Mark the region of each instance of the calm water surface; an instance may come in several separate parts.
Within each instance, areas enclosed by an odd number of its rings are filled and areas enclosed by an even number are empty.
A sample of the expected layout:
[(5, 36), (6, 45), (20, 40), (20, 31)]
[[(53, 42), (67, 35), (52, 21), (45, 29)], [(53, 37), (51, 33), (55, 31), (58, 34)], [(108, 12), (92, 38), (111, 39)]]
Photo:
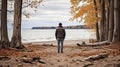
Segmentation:
[[(21, 35), (22, 33), (22, 42), (35, 42), (50, 41), (55, 41), (56, 40), (55, 37), (55, 29), (37, 29), (35, 30), (22, 30)], [(95, 39), (96, 37), (95, 36), (95, 32), (94, 32), (90, 29), (66, 29), (66, 36), (65, 40), (77, 40), (81, 39), (79, 40), (84, 39), (88, 39), (92, 38)], [(9, 40), (11, 38), (12, 34), (12, 30), (10, 30), (8, 31), (9, 35)]]

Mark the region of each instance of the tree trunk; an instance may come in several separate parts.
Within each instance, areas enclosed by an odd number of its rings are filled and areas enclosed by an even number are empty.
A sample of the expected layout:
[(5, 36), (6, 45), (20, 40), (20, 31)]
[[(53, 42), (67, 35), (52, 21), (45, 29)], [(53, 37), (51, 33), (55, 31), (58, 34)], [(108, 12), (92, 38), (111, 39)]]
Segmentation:
[(105, 0), (101, 0), (100, 2), (101, 6), (101, 14), (100, 27), (100, 41), (104, 41), (105, 39), (105, 26), (106, 28), (105, 23)]
[(21, 21), (22, 15), (21, 17), (22, 5), (22, 0), (15, 0), (14, 9), (14, 24), (13, 33), (12, 37), (11, 44), (10, 46), (14, 48), (23, 48), (23, 45), (21, 43)]
[(109, 32), (108, 37), (108, 41), (112, 42), (113, 38), (113, 34), (114, 26), (114, 0), (110, 0), (110, 11), (109, 24)]
[(2, 0), (2, 5), (1, 18), (1, 41), (0, 48), (5, 48), (9, 47), (8, 33), (7, 30), (7, 0)]
[[(120, 16), (120, 8), (119, 10), (119, 18)], [(120, 25), (119, 27), (119, 33), (120, 33)], [(119, 8), (120, 6), (120, 0), (119, 2)], [(120, 34), (119, 34), (119, 38), (120, 38)], [(120, 18), (119, 21), (120, 23)], [(120, 41), (120, 40), (119, 39), (119, 41)]]
[(119, 0), (114, 0), (114, 31), (113, 38), (113, 42), (120, 42), (120, 37), (119, 39), (120, 35), (120, 29), (119, 31), (120, 27), (119, 29), (120, 25), (119, 21), (120, 23), (119, 19), (120, 15), (119, 17)]
[(110, 0), (106, 0), (106, 6), (107, 4), (106, 9), (107, 7), (106, 14), (106, 27), (105, 36), (105, 40), (108, 40), (108, 36), (109, 28), (109, 17), (110, 11), (109, 13), (110, 4)]
[[(98, 42), (100, 40), (99, 29), (98, 21), (99, 20), (97, 19), (96, 23), (96, 36)], [(97, 12), (98, 10), (97, 9), (96, 0), (94, 0), (94, 6), (96, 13), (96, 19), (97, 17), (98, 18), (98, 14)]]
[(99, 43), (100, 39), (99, 30), (99, 25), (97, 21), (96, 26), (96, 34), (97, 40)]
[[(1, 20), (0, 23), (0, 45), (2, 45), (1, 42)], [(0, 12), (0, 21), (1, 19), (1, 10)], [(1, 5), (0, 4), (0, 6), (1, 6)], [(0, 7), (0, 9), (1, 9), (1, 8)]]

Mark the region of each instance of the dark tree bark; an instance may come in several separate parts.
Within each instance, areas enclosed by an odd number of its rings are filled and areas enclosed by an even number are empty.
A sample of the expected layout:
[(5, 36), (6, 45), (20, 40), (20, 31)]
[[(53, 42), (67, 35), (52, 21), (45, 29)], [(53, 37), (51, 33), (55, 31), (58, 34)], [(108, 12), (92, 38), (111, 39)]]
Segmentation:
[(100, 40), (99, 29), (99, 25), (97, 21), (96, 23), (96, 35), (98, 43)]
[[(1, 20), (0, 23), (0, 45), (2, 45), (1, 42)], [(0, 21), (1, 19), (1, 10), (0, 12)], [(0, 6), (1, 6), (1, 5), (0, 4)], [(1, 9), (1, 8), (0, 7), (0, 9)]]
[(110, 10), (109, 23), (109, 32), (108, 37), (108, 41), (112, 42), (113, 38), (113, 34), (114, 26), (114, 0), (110, 0)]
[(21, 42), (21, 21), (22, 15), (21, 17), (22, 5), (22, 0), (15, 0), (14, 9), (14, 24), (13, 33), (12, 37), (11, 44), (10, 46), (14, 48), (23, 48), (23, 46)]
[(110, 9), (109, 11), (110, 5), (110, 0), (106, 0), (106, 27), (105, 36), (105, 40), (108, 40), (108, 36), (109, 28), (109, 17), (110, 11), (109, 13)]
[[(119, 9), (119, 18), (120, 16), (120, 7)], [(120, 25), (119, 27), (119, 33), (120, 33)], [(119, 2), (119, 8), (120, 6), (120, 0)], [(120, 38), (120, 34), (119, 34), (119, 38)], [(120, 23), (120, 18), (119, 21)], [(120, 40), (119, 41), (120, 43)]]
[(104, 41), (105, 39), (105, 26), (106, 28), (105, 21), (105, 0), (101, 0), (100, 2), (101, 8), (101, 14), (100, 27), (100, 41)]
[[(100, 40), (99, 29), (98, 20), (96, 22), (96, 36), (98, 42)], [(98, 18), (98, 12), (97, 14), (98, 8), (97, 10), (96, 0), (94, 0), (94, 6), (96, 13), (96, 17)]]
[(7, 0), (2, 0), (2, 5), (1, 18), (1, 41), (0, 48), (5, 48), (9, 47), (8, 33), (7, 30)]
[(113, 38), (113, 42), (119, 42), (120, 40), (119, 36), (120, 38), (120, 29), (119, 31), (120, 27), (120, 23), (119, 18), (120, 17), (119, 10), (119, 0), (114, 0), (114, 31)]

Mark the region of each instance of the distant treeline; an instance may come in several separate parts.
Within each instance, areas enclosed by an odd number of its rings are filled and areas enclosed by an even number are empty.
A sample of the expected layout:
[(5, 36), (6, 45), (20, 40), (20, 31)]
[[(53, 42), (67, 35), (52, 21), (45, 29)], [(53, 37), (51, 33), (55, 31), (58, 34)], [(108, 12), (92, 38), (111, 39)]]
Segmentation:
[[(65, 29), (93, 29), (89, 27), (88, 27), (85, 25), (78, 25), (76, 26), (64, 26)], [(32, 29), (56, 29), (56, 27), (32, 27)]]

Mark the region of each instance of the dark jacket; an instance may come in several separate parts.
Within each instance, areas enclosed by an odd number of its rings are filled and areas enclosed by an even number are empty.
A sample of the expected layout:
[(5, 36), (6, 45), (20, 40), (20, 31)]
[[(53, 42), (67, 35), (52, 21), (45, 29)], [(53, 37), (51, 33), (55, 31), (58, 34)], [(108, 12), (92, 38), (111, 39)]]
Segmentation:
[(62, 26), (58, 26), (56, 29), (56, 30), (55, 34), (56, 38), (63, 38), (64, 39), (66, 34), (65, 30)]

